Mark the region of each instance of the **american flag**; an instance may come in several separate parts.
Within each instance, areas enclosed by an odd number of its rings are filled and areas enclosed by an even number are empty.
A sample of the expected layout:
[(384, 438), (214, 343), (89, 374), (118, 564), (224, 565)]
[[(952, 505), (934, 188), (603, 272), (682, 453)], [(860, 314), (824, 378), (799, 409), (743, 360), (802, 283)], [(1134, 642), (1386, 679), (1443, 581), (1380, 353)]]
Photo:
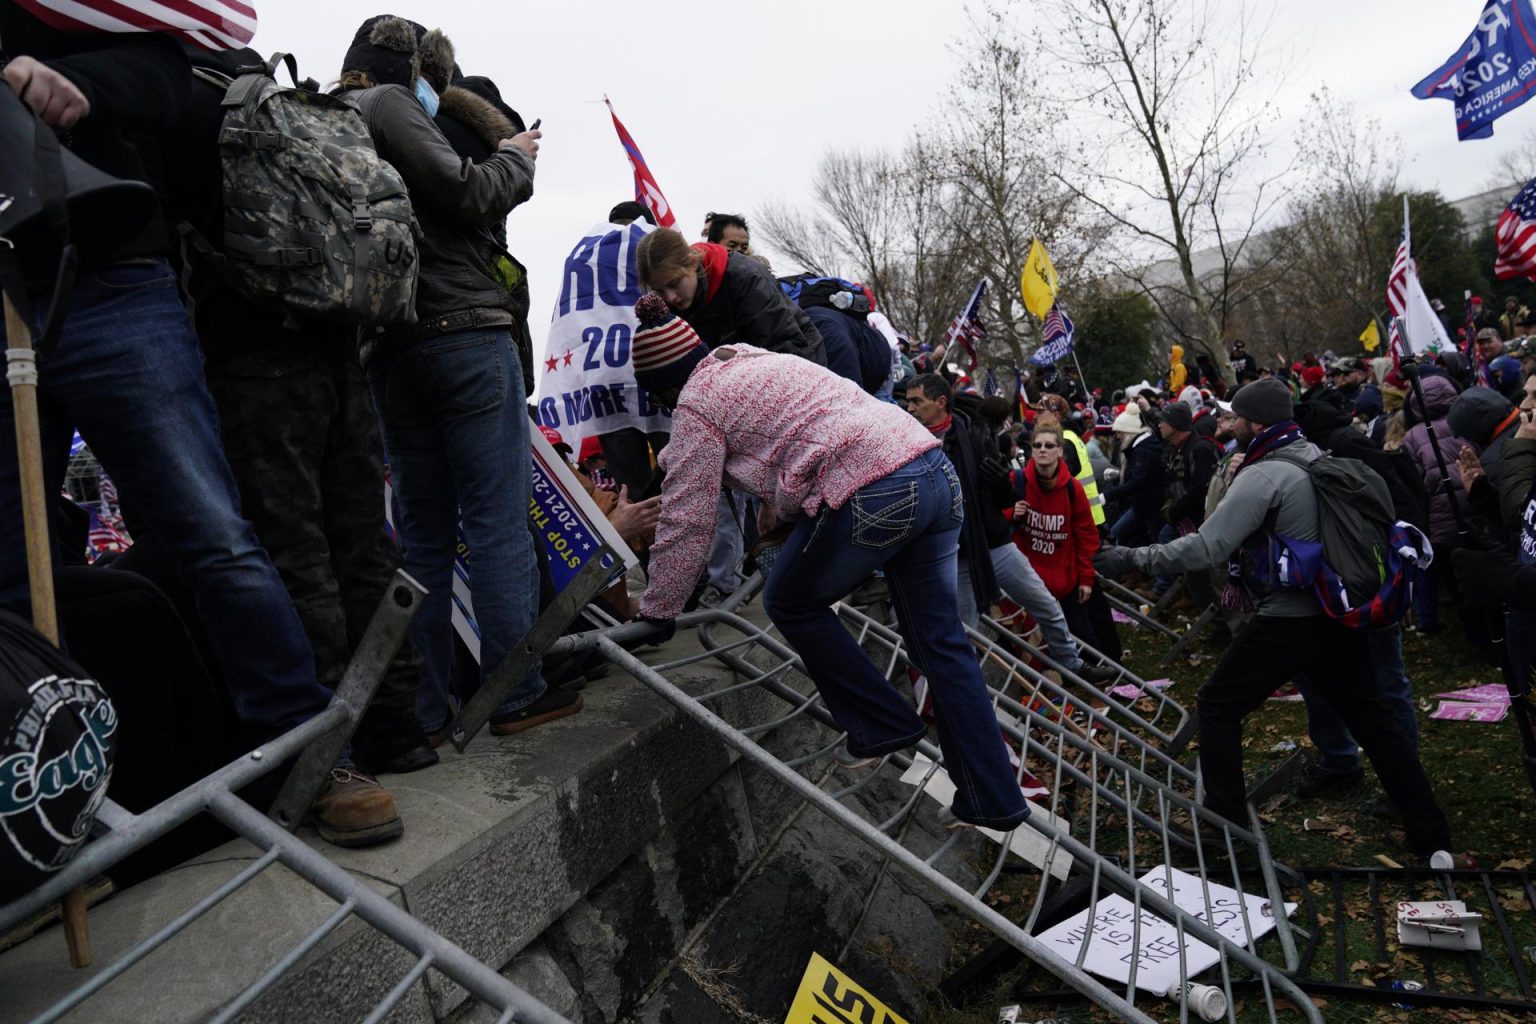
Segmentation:
[(1408, 287), (1408, 274), (1414, 270), (1411, 255), (1410, 237), (1408, 227), (1405, 223), (1401, 240), (1391, 268), (1387, 289), (1387, 304), (1389, 321), (1403, 315), (1406, 307)]
[(984, 298), (987, 283), (984, 278), (978, 284), (965, 308), (957, 316), (951, 325), (946, 336), (947, 347), (953, 347), (956, 343), (966, 352), (969, 362), (968, 369), (974, 371), (978, 364), (976, 345), (985, 335), (985, 330), (980, 320), (981, 305)]
[(1527, 278), (1536, 279), (1536, 179), (1522, 189), (1501, 216), (1497, 224), (1496, 233), (1498, 254), (1494, 270), (1498, 279)]
[(16, 0), (18, 5), (46, 24), (63, 31), (117, 33), (162, 32), (212, 51), (238, 49), (250, 44), (257, 26), (257, 13), (252, 5), (236, 0), (60, 0)]

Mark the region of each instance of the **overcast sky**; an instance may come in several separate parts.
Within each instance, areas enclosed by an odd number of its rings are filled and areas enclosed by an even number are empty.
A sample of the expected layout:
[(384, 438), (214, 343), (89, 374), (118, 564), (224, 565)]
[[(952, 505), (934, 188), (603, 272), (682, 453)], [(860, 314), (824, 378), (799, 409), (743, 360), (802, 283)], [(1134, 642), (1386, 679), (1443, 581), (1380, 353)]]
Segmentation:
[[(564, 258), (585, 229), (600, 221), (615, 202), (632, 197), (630, 170), (600, 99), (606, 92), (634, 136), (690, 239), (709, 210), (749, 213), (773, 198), (796, 201), (806, 194), (817, 161), (827, 148), (898, 146), (938, 105), (954, 68), (952, 46), (968, 25), (963, 0), (843, 0), (839, 3), (673, 0), (655, 5), (596, 0), (486, 2), (482, 0), (396, 0), (387, 6), (356, 0), (259, 0), (258, 51), (293, 51), (303, 73), (329, 84), (358, 25), (371, 14), (394, 13), (443, 30), (454, 43), (465, 73), (489, 75), (528, 123), (542, 117), (544, 137), (534, 198), (509, 220), (510, 248), (530, 269), (534, 343), (540, 348)], [(1285, 72), (1286, 88), (1278, 99), (1287, 137), (1296, 132), (1308, 95), (1323, 83), (1404, 140), (1406, 184), (1459, 198), (1484, 188), (1490, 164), (1536, 127), (1536, 102), (1499, 120), (1493, 140), (1457, 143), (1450, 102), (1415, 100), (1407, 90), (1459, 47), (1478, 18), (1484, 0), (1280, 0), (1269, 40), (1273, 71)]]

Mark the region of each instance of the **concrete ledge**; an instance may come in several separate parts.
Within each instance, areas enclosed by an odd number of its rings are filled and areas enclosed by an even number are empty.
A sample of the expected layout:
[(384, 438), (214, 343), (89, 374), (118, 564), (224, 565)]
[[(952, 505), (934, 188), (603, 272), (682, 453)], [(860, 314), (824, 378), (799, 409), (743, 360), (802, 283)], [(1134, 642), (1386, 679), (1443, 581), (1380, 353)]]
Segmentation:
[[(607, 679), (588, 685), (583, 713), (512, 738), (479, 737), (463, 756), (444, 747), (444, 764), (422, 772), (386, 778), (407, 825), (403, 839), (374, 850), (345, 851), (322, 844), (307, 830), (301, 834), (350, 872), (483, 961), (500, 969), (729, 771), (734, 757), (725, 745), (616, 668)], [(153, 1024), (207, 1019), (334, 910), (335, 903), (281, 867), (273, 867), (64, 1019), (101, 1024)], [(256, 856), (249, 844), (235, 841), (114, 898), (90, 913), (97, 967), (83, 972), (69, 969), (60, 932), (55, 928), (0, 956), (0, 1024), (28, 1020), (244, 867)], [(410, 966), (410, 955), (355, 918), (336, 932), (241, 1018), (248, 1021), (360, 1020)], [(391, 1022), (440, 1021), (463, 1003), (467, 994), (433, 973), (429, 1001), (420, 990), (389, 1018)], [(710, 659), (670, 674), (674, 682), (695, 693), (728, 683), (731, 674)], [(646, 661), (672, 660), (699, 649), (691, 632), (644, 656)], [(750, 858), (750, 798), (743, 797), (740, 854)], [(733, 699), (741, 710), (771, 698), (749, 693)]]

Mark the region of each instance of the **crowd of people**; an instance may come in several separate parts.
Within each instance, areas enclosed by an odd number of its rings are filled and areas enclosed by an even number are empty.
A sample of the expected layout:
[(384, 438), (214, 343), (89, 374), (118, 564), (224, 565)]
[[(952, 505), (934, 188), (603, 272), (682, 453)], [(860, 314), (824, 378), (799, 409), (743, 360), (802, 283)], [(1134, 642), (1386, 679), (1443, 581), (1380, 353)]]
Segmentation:
[[(1409, 847), (1423, 854), (1453, 846), (1416, 749), (1416, 716), (1397, 623), (1357, 630), (1328, 616), (1315, 593), (1286, 587), (1261, 565), (1265, 536), (1319, 540), (1308, 466), (1327, 452), (1361, 461), (1386, 482), (1396, 517), (1429, 534), (1436, 559), (1413, 593), (1412, 629), (1437, 631), (1441, 600), (1459, 603), (1469, 641), (1483, 658), (1527, 657), (1530, 614), (1513, 595), (1535, 563), (1536, 348), (1518, 301), (1479, 323), (1473, 362), (1452, 351), (1418, 362), (1309, 355), (1265, 367), (1234, 342), (1229, 373), (1175, 345), (1161, 380), (1106, 391), (1051, 368), (1018, 395), (983, 395), (944, 349), (902, 336), (860, 283), (805, 274), (776, 278), (741, 216), (711, 212), (696, 243), (631, 201), (609, 211), (610, 226), (644, 225), (631, 270), (644, 287), (629, 355), (636, 389), (672, 413), (670, 431), (619, 430), (580, 439), (578, 453), (549, 422), (541, 426), (646, 565), (646, 591), (635, 600), (620, 585), (604, 599), (664, 640), (685, 608), (727, 600), (754, 566), (766, 572), (764, 604), (848, 736), (836, 759), (852, 771), (916, 743), (929, 728), (841, 627), (831, 605), (873, 579), (883, 580), (910, 652), (931, 686), (936, 730), (957, 789), (949, 824), (1014, 828), (1029, 812), (964, 628), (1001, 603), (1038, 624), (1051, 666), (1089, 685), (1114, 679), (1122, 648), (1102, 578), (1139, 573), (1158, 597), (1179, 586), (1194, 606), (1218, 603), (1233, 640), (1199, 695), (1200, 755), (1209, 807), (1243, 822), (1242, 720), (1279, 686), (1295, 684), (1307, 700), (1317, 761), (1301, 785), (1312, 796), (1358, 781), (1362, 746), (1403, 815)], [(161, 211), (135, 232), (106, 240), (79, 269), (57, 345), (42, 359), (40, 390), (48, 493), (59, 494), (71, 436), (79, 431), (119, 490), (133, 548), (60, 592), (67, 644), (98, 628), (135, 629), (202, 652), (191, 659), (232, 709), (240, 747), (270, 739), (316, 713), (329, 699), (394, 571), (402, 566), (429, 591), (419, 617), (311, 814), (322, 838), (347, 846), (385, 842), (404, 829), (391, 795), (375, 776), (432, 766), (455, 711), (509, 655), (554, 595), (544, 552), (517, 512), (529, 506), (533, 355), (526, 272), (508, 250), (507, 217), (532, 198), (540, 140), (488, 79), (464, 73), (445, 34), (386, 14), (361, 24), (327, 92), (348, 102), (406, 194), (417, 240), (410, 316), (309, 317), (255, 299), (223, 268), (252, 245), (231, 208), (263, 210), (273, 200), (234, 189), (220, 169), (232, 144), (281, 149), (285, 142), (228, 128), (226, 91), (256, 54), (214, 54), (158, 36), (65, 33), (8, 4), (0, 16), (8, 90), (96, 168), (154, 186)], [(511, 735), (580, 712), (588, 664), (545, 661), (519, 682), (489, 720), (492, 734)], [(16, 454), (0, 453), (0, 595), (12, 610), (28, 606)], [(480, 658), (468, 660), (451, 627), (451, 582), (461, 541), (468, 549)], [(1508, 630), (1464, 573), (1501, 557)], [(106, 627), (94, 597), (130, 570), (152, 596), (119, 600)], [(54, 552), (62, 567), (85, 548), (61, 511)], [(46, 267), (30, 267), (32, 307), (47, 310), (56, 282)], [(151, 670), (105, 654), (91, 669), (106, 682)], [(261, 265), (324, 263), (315, 249), (251, 257)], [(353, 190), (359, 222), (387, 215), (364, 190)], [(393, 491), (393, 538), (379, 499), (387, 466)]]

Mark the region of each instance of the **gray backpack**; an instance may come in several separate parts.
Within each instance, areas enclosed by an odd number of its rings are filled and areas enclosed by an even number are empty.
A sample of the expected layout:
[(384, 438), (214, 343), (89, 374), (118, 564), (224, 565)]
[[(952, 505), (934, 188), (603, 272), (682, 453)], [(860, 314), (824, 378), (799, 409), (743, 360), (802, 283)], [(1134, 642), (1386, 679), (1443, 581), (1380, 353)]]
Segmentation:
[(296, 63), (289, 54), (276, 54), (261, 68), (241, 68), (221, 101), (226, 113), (219, 137), (222, 157), (223, 251), (216, 257), (225, 280), (240, 293), (304, 316), (374, 325), (414, 322), (420, 235), (405, 185), (397, 171), (379, 156), (360, 113), (344, 99), (300, 87), (281, 88), (274, 77), (278, 66), (285, 63), (297, 87)]

